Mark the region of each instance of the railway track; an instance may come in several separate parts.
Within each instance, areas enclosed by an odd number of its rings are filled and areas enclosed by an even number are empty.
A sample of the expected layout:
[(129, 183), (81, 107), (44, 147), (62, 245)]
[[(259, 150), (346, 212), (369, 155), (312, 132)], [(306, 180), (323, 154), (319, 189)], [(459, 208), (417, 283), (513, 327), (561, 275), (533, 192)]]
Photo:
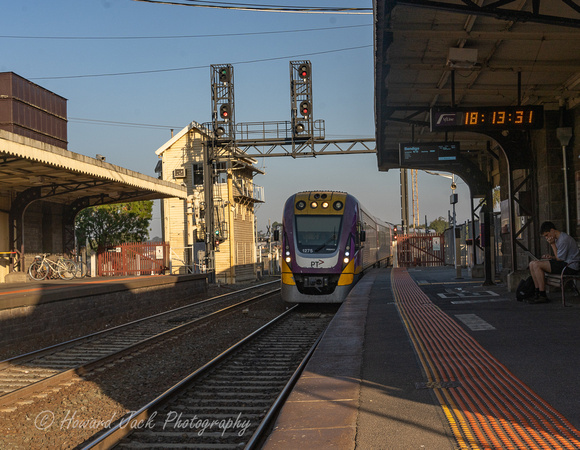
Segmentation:
[(10, 405), (81, 375), (145, 347), (150, 346), (161, 340), (182, 332), (205, 321), (210, 320), (278, 292), (279, 288), (269, 290), (260, 294), (240, 301), (239, 295), (247, 296), (276, 282), (275, 281), (211, 298), (106, 330), (92, 334), (0, 362), (0, 407)]
[(133, 448), (255, 448), (292, 386), (325, 330), (334, 313), (308, 312), (294, 307), (247, 337), (184, 379), (147, 405), (117, 422), (110, 430), (101, 433), (84, 449)]

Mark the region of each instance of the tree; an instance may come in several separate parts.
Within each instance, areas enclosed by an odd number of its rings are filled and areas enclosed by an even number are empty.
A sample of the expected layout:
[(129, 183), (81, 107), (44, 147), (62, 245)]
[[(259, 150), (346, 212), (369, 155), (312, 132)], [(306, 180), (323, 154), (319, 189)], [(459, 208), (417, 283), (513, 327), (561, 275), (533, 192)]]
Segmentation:
[(88, 240), (90, 247), (94, 250), (105, 245), (116, 245), (128, 242), (141, 242), (147, 240), (149, 236), (149, 226), (152, 219), (153, 201), (140, 201), (129, 203), (122, 203), (92, 207), (82, 210), (75, 219), (75, 231), (78, 242), (82, 245)]
[(449, 224), (444, 218), (440, 216), (440, 217), (431, 222), (429, 226), (430, 228), (434, 229), (437, 234), (443, 234), (444, 231), (448, 228), (449, 228)]

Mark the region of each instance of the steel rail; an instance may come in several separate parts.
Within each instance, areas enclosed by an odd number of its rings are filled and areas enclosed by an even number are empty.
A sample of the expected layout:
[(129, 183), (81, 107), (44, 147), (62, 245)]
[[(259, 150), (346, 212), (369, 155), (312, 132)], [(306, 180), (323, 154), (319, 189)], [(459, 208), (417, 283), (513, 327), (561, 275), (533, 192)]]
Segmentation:
[(252, 450), (257, 448), (264, 438), (269, 427), (280, 411), (286, 400), (290, 394), (311, 358), (313, 354), (325, 334), (324, 331), (318, 338), (312, 346), (276, 400), (246, 445), (244, 450)]
[(223, 294), (191, 304), (186, 305), (156, 314), (139, 319), (104, 330), (96, 332), (37, 350), (9, 358), (0, 362), (0, 369), (10, 365), (19, 364), (41, 356), (43, 356), (67, 348), (64, 346), (71, 346), (81, 341), (107, 334), (140, 323), (174, 313), (179, 311), (197, 307), (197, 306), (223, 299), (229, 296), (234, 296), (248, 291), (253, 290), (279, 282), (279, 280), (273, 281)]
[[(154, 344), (173, 335), (185, 332), (192, 327), (201, 325), (205, 321), (212, 320), (230, 312), (235, 309), (260, 300), (281, 290), (278, 288), (213, 312), (199, 317), (132, 343), (118, 350), (113, 351), (84, 363), (79, 364), (0, 396), (0, 406), (8, 405), (54, 386), (65, 382), (77, 376), (83, 376), (92, 370), (137, 350)], [(34, 361), (35, 357), (42, 357), (48, 354), (53, 354), (60, 350), (66, 350), (73, 348), (76, 344), (93, 342), (104, 334), (123, 329), (127, 329), (131, 326), (188, 308), (211, 301), (222, 300), (227, 296), (252, 289), (248, 288), (234, 293), (225, 294), (190, 305), (134, 321), (103, 332), (94, 333), (62, 344), (54, 346), (24, 355), (4, 361), (3, 367), (20, 365), (24, 362)], [(258, 286), (262, 287), (271, 283), (267, 283)]]
[[(204, 402), (204, 396), (198, 397), (192, 396), (196, 391), (206, 393), (208, 386), (221, 381), (214, 381), (210, 372), (215, 370), (214, 374), (223, 377), (223, 373), (233, 369), (247, 371), (240, 368), (240, 362), (248, 357), (247, 353), (258, 352), (262, 360), (262, 352), (268, 353), (267, 345), (261, 339), (262, 335), (278, 343), (281, 336), (270, 337), (266, 332), (272, 330), (278, 322), (283, 326), (286, 322), (280, 322), (286, 318), (292, 320), (291, 314), (295, 313), (300, 306), (296, 305), (261, 327), (182, 380), (162, 394), (137, 411), (128, 414), (114, 423), (111, 429), (102, 432), (84, 446), (83, 450), (94, 449), (98, 450), (111, 448), (134, 433), (145, 432), (145, 439), (150, 437), (154, 423), (150, 423), (154, 420), (159, 412), (177, 402), (178, 405), (187, 405), (191, 402), (199, 401)], [(299, 370), (293, 370), (288, 381), (284, 381), (284, 385), (273, 400), (254, 400), (252, 391), (239, 394), (239, 385), (230, 386), (230, 382), (226, 380), (221, 382), (231, 388), (235, 395), (242, 395), (244, 403), (254, 404), (259, 401), (267, 401), (269, 407), (264, 419), (258, 424), (259, 433), (257, 429), (248, 440), (258, 439), (263, 433), (294, 385), (306, 363), (323, 335), (323, 331), (313, 337), (314, 344), (309, 346), (305, 356), (300, 357)], [(228, 407), (230, 401), (237, 402), (242, 400), (228, 400), (226, 393), (221, 394), (214, 400), (218, 403), (226, 400)], [(183, 440), (185, 431), (180, 431), (172, 436)], [(263, 378), (269, 374), (259, 374), (260, 384), (264, 383)], [(160, 434), (166, 438), (168, 433), (164, 427)], [(210, 413), (211, 418), (224, 414)], [(252, 349), (252, 344), (259, 345), (259, 349)], [(327, 326), (318, 322), (316, 327)], [(196, 439), (203, 436), (196, 432)], [(216, 406), (209, 409), (222, 409)], [(163, 446), (160, 440), (156, 445)], [(204, 447), (209, 445), (196, 443)], [(273, 378), (281, 378), (279, 374)], [(186, 406), (176, 406), (181, 409)], [(254, 408), (261, 409), (262, 405)], [(264, 358), (268, 364), (270, 361)], [(254, 376), (249, 373), (248, 377)]]
[(266, 329), (288, 315), (298, 307), (298, 304), (291, 308), (247, 336), (198, 369), (150, 402), (137, 411), (121, 419), (107, 432), (100, 436), (94, 441), (81, 449), (86, 450), (105, 450), (110, 448), (132, 432), (134, 427), (126, 426), (132, 424), (145, 423), (152, 413), (171, 397), (176, 395), (182, 390), (186, 388), (195, 380), (216, 366), (227, 357), (234, 353), (239, 348)]

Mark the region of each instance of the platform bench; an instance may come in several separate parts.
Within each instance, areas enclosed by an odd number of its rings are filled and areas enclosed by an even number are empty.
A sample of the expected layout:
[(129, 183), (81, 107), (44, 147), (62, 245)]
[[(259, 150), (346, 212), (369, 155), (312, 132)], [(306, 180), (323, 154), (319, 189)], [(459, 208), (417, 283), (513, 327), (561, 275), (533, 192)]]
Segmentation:
[(565, 290), (568, 285), (571, 285), (578, 295), (580, 295), (580, 291), (578, 290), (576, 282), (580, 280), (580, 273), (576, 274), (564, 274), (564, 269), (561, 274), (557, 274), (545, 273), (545, 279), (546, 285), (558, 288), (561, 290), (561, 297), (563, 306), (572, 306), (566, 304)]

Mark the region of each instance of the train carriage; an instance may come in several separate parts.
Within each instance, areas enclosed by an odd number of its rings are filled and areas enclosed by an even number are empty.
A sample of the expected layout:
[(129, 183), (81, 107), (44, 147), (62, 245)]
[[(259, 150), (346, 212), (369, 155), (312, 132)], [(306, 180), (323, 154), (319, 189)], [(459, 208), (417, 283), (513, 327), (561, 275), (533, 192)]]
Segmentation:
[(367, 268), (391, 261), (392, 253), (391, 247), (393, 228), (391, 224), (379, 221), (366, 211), (355, 197), (344, 192), (324, 191), (299, 192), (289, 198), (284, 206), (282, 240), (283, 251), (282, 266), (282, 297), (285, 301), (295, 303), (341, 303)]

